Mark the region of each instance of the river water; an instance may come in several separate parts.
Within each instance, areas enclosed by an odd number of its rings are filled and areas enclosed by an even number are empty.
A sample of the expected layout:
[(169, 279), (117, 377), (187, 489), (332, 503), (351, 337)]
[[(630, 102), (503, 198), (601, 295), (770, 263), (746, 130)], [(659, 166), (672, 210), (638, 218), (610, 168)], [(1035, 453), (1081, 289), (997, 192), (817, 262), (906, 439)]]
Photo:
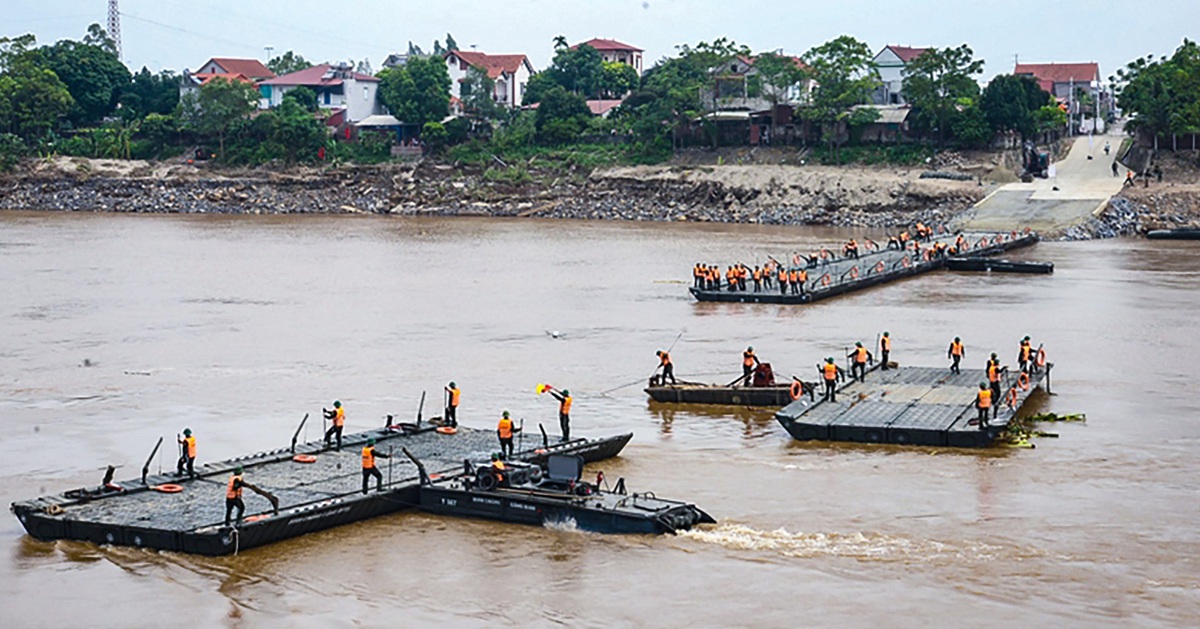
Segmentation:
[[(581, 434), (635, 433), (622, 457), (596, 466), (640, 491), (697, 502), (721, 524), (677, 537), (615, 537), (405, 514), (381, 518), (218, 559), (69, 542), (36, 543), (11, 516), (0, 520), (0, 626), (475, 626), (488, 625), (653, 626), (1196, 626), (1200, 621), (1200, 400), (1188, 365), (1200, 352), (1200, 250), (1193, 244), (1123, 240), (1040, 244), (1013, 257), (1053, 261), (1057, 272), (1047, 277), (936, 273), (805, 307), (695, 303), (686, 292), (692, 262), (756, 261), (842, 241), (849, 231), (736, 226), (441, 218), (144, 216), (0, 212), (0, 495), (4, 503), (98, 482), (105, 464), (122, 464), (117, 479), (134, 477), (158, 436), (168, 437), (162, 467), (174, 465), (170, 439), (186, 425), (197, 432), (201, 462), (284, 445), (300, 418), (340, 398), (348, 409), (348, 430), (378, 425), (383, 414), (414, 415), (422, 390), (436, 407), (443, 384), (455, 379), (463, 390), (460, 422), (489, 429), (504, 408), (533, 424), (554, 424), (555, 405), (533, 389), (543, 381), (574, 391), (574, 429)], [(1050, 425), (1035, 449), (964, 451), (793, 442), (767, 412), (650, 406), (637, 385), (604, 392), (650, 374), (660, 350), (682, 333), (672, 352), (680, 378), (725, 382), (740, 373), (740, 351), (749, 344), (780, 373), (813, 374), (816, 361), (862, 339), (869, 345), (884, 328), (895, 338), (893, 358), (904, 364), (942, 365), (950, 338), (963, 336), (973, 368), (994, 350), (1010, 363), (1024, 334), (1047, 346), (1057, 395), (1032, 398), (1041, 411), (1088, 414), (1087, 424)]]

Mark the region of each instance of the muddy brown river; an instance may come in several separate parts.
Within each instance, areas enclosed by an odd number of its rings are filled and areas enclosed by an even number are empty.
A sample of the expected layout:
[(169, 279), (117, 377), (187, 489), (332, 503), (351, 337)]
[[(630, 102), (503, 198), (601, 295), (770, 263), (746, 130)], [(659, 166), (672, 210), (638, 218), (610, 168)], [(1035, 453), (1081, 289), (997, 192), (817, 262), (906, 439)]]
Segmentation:
[[(635, 438), (620, 458), (593, 466), (641, 491), (697, 502), (721, 523), (676, 537), (618, 537), (408, 514), (379, 518), (219, 559), (29, 538), (11, 514), (0, 519), (0, 627), (284, 626), (886, 626), (1195, 626), (1200, 623), (1200, 399), (1193, 371), (1200, 351), (1200, 248), (1196, 244), (1126, 240), (1039, 244), (1012, 257), (1055, 262), (1054, 276), (936, 273), (804, 307), (695, 303), (686, 292), (692, 262), (751, 262), (840, 242), (850, 232), (741, 226), (357, 217), (193, 217), (0, 212), (0, 499), (13, 501), (99, 482), (104, 464), (121, 464), (117, 479), (135, 477), (158, 436), (167, 436), (167, 451), (151, 468), (174, 466), (173, 436), (187, 426), (197, 432), (200, 462), (286, 445), (300, 418), (340, 399), (348, 410), (348, 430), (379, 425), (385, 413), (414, 416), (422, 390), (436, 407), (444, 384), (455, 379), (463, 391), (460, 422), (489, 429), (506, 408), (531, 426), (556, 423), (553, 401), (533, 391), (542, 381), (573, 390), (575, 433), (597, 435), (633, 431)], [(672, 352), (680, 378), (726, 383), (740, 372), (740, 352), (749, 344), (780, 373), (813, 376), (816, 361), (887, 329), (900, 364), (942, 366), (951, 337), (963, 336), (972, 368), (994, 350), (1011, 364), (1024, 334), (1048, 348), (1055, 394), (1031, 399), (1039, 411), (1087, 414), (1087, 423), (1043, 426), (1061, 437), (1037, 439), (1037, 448), (975, 451), (794, 442), (766, 411), (652, 406), (636, 385), (655, 368), (655, 353), (683, 333)]]

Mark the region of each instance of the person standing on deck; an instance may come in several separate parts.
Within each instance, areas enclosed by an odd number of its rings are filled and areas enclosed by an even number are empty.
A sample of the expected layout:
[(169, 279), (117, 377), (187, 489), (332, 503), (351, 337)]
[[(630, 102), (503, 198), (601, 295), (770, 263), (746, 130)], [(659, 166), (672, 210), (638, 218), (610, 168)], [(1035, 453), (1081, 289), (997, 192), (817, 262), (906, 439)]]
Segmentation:
[(1019, 371), (1028, 373), (1033, 359), (1033, 350), (1030, 337), (1027, 335), (1021, 340), (1017, 359), (1019, 367)]
[(455, 382), (451, 381), (445, 389), (447, 396), (447, 405), (444, 416), (445, 424), (451, 427), (457, 427), (457, 409), (459, 405), (461, 395), (461, 391), (457, 387)]
[(884, 331), (880, 340), (881, 342), (881, 369), (885, 371), (889, 369), (889, 361), (891, 349), (891, 339), (888, 331)]
[(226, 500), (225, 526), (230, 527), (232, 511), (236, 508), (237, 512), (236, 521), (238, 527), (241, 526), (245, 508), (242, 495), (244, 485), (243, 476), (243, 467), (238, 465), (227, 483)]
[(787, 270), (781, 266), (778, 273), (778, 279), (780, 292), (781, 296), (787, 293), (789, 281), (789, 274)]
[(852, 377), (859, 381), (865, 381), (865, 376), (866, 368), (869, 362), (873, 362), (873, 358), (870, 352), (863, 346), (861, 342), (857, 342), (854, 349), (846, 356), (853, 359), (851, 373)]
[(693, 271), (694, 283), (694, 287), (698, 289), (704, 289), (703, 280), (706, 271), (702, 263), (695, 263)]
[(758, 293), (762, 291), (763, 270), (760, 267), (756, 266), (753, 271), (754, 292)]
[(844, 372), (835, 362), (833, 357), (827, 357), (824, 365), (818, 365), (818, 370), (822, 376), (825, 387), (823, 398), (825, 401), (836, 402), (836, 390), (837, 382), (840, 376), (844, 381)]
[(751, 345), (743, 354), (743, 360), (742, 364), (743, 370), (743, 376), (742, 381), (744, 386), (750, 386), (752, 375), (759, 361), (754, 353), (754, 349)]
[(337, 450), (340, 451), (342, 444), (342, 437), (345, 420), (345, 412), (340, 401), (335, 400), (333, 410), (322, 409), (325, 418), (332, 420), (332, 424), (324, 436), (324, 447), (329, 449), (332, 436), (336, 435), (337, 441)]
[(965, 355), (965, 348), (962, 343), (960, 337), (955, 337), (949, 347), (947, 357), (953, 361), (950, 369), (953, 374), (960, 374), (960, 361)]
[(794, 294), (798, 294), (802, 296), (805, 294), (805, 287), (808, 277), (807, 269), (801, 268), (795, 271), (795, 280), (793, 283), (793, 288)]
[(376, 478), (377, 491), (382, 491), (382, 484), (383, 476), (376, 466), (375, 457), (390, 458), (390, 455), (380, 452), (376, 452), (375, 448), (376, 440), (373, 438), (369, 438), (366, 445), (362, 448), (361, 455), (362, 477), (362, 492), (364, 495), (368, 493), (369, 479), (372, 475)]
[(988, 367), (986, 372), (992, 395), (993, 401), (999, 401), (1001, 397), (1001, 377), (1002, 369), (999, 362), (993, 353), (993, 359), (989, 361)]
[(559, 417), (561, 433), (561, 441), (569, 441), (570, 437), (570, 418), (569, 416), (573, 400), (568, 390), (562, 390), (561, 394), (551, 388), (547, 385), (547, 391), (559, 401)]
[(977, 419), (980, 430), (984, 430), (987, 426), (989, 408), (994, 410), (992, 390), (988, 388), (987, 383), (980, 383), (975, 401), (975, 405), (978, 412)]
[(501, 458), (511, 458), (514, 450), (513, 445), (513, 437), (514, 433), (519, 432), (520, 428), (515, 428), (512, 420), (511, 420), (509, 411), (504, 410), (497, 426), (497, 434), (500, 445), (500, 452)]
[(181, 455), (177, 464), (176, 476), (183, 476), (185, 467), (190, 478), (195, 478), (194, 467), (197, 451), (196, 440), (190, 428), (185, 428), (183, 432), (183, 438), (177, 440), (182, 447)]
[(676, 380), (673, 371), (673, 364), (669, 352), (662, 350), (658, 350), (656, 354), (660, 360), (660, 367), (662, 371), (661, 377), (659, 379), (660, 384), (665, 385), (668, 377), (669, 377), (672, 384), (676, 384)]

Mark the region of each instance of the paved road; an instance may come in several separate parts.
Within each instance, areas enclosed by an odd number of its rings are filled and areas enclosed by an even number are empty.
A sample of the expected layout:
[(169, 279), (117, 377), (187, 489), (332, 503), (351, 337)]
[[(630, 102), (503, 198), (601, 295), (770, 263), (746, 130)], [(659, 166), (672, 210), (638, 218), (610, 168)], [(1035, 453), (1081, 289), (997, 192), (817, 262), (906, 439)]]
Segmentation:
[(1106, 141), (1110, 143), (1113, 156), (1121, 142), (1121, 136), (1101, 135), (1094, 138), (1078, 137), (1066, 158), (1054, 164), (1057, 176), (1047, 179), (1036, 179), (1031, 183), (1012, 183), (998, 189), (960, 217), (955, 223), (956, 228), (986, 231), (1003, 231), (1030, 227), (1043, 235), (1056, 235), (1084, 220), (1103, 207), (1111, 196), (1120, 191), (1124, 172), (1123, 167), (1117, 170), (1122, 176), (1113, 177), (1111, 167), (1113, 157), (1104, 155), (1103, 146)]

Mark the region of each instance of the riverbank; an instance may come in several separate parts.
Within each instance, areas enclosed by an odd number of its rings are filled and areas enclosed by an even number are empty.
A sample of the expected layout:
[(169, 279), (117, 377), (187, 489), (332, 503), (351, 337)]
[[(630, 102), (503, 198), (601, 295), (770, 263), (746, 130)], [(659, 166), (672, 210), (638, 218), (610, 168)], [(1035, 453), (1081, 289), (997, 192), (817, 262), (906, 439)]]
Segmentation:
[(1155, 178), (1139, 179), (1134, 186), (1123, 188), (1097, 216), (1067, 231), (1063, 239), (1073, 240), (1143, 235), (1151, 230), (1183, 228), (1200, 228), (1200, 162), (1185, 153), (1178, 155), (1164, 154), (1157, 162), (1164, 174), (1162, 182)]
[[(148, 213), (218, 213), (222, 214), (353, 213), (412, 215), (525, 216), (611, 220), (674, 221), (887, 227), (944, 220), (983, 197), (984, 185), (973, 180), (921, 179), (923, 169), (858, 166), (838, 167), (784, 164), (635, 166), (592, 170), (537, 164), (491, 166), (431, 163), (314, 168), (218, 170), (202, 165), (62, 158), (28, 162), (0, 179), (0, 206), (8, 209)], [(974, 175), (958, 173), (959, 179), (971, 179)]]

